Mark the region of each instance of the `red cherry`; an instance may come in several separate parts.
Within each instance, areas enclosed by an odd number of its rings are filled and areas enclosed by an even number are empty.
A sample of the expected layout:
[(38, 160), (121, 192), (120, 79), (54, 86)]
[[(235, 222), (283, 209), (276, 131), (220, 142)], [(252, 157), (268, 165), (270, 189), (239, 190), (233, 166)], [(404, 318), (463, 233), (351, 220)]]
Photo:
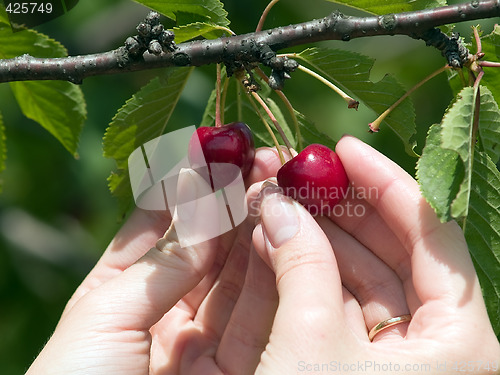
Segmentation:
[(198, 128), (196, 133), (199, 140), (199, 145), (194, 135), (189, 143), (188, 154), (189, 160), (192, 168), (196, 170), (205, 177), (212, 180), (212, 187), (217, 190), (229, 184), (236, 178), (238, 170), (230, 165), (236, 165), (241, 172), (243, 178), (247, 177), (254, 162), (255, 152), (254, 141), (251, 131), (245, 123), (239, 122), (235, 122), (219, 127), (202, 127)]
[(320, 144), (311, 144), (305, 148), (296, 156), (283, 165), (279, 170), (277, 174), (278, 185), (281, 187), (286, 195), (293, 198), (302, 204), (314, 215), (331, 213), (334, 206), (340, 202), (345, 196), (347, 192), (349, 181), (344, 168), (338, 155), (327, 147)]

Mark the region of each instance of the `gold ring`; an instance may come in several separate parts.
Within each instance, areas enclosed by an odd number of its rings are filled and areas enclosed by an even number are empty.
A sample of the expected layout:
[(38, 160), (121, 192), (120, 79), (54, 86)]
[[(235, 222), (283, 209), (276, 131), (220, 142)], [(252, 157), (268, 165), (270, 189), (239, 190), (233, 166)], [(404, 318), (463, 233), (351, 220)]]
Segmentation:
[(373, 340), (376, 335), (377, 334), (383, 330), (393, 326), (401, 323), (408, 322), (411, 320), (411, 315), (407, 314), (408, 315), (404, 315), (391, 318), (382, 321), (372, 328), (369, 332), (368, 336), (370, 341), (374, 341)]

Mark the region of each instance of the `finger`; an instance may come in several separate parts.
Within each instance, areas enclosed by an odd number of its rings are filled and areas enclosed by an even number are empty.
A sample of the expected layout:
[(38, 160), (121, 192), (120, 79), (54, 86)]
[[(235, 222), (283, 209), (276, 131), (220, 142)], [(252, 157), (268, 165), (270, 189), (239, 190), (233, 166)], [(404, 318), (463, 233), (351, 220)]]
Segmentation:
[[(335, 258), (328, 239), (310, 214), (299, 204), (271, 189), (265, 189), (268, 191), (262, 201), (261, 210), (262, 224), (258, 225), (254, 231), (253, 242), (258, 253), (264, 260), (269, 259), (271, 267), (275, 273), (277, 289), (279, 296), (279, 305), (273, 327), (272, 337), (276, 337), (276, 342), (286, 341), (288, 347), (298, 343), (304, 344), (308, 337), (325, 337), (325, 340), (331, 340), (333, 336), (323, 334), (324, 326), (334, 330), (344, 330), (343, 300), (341, 283)], [(311, 348), (317, 347), (319, 342), (310, 342)], [(333, 340), (332, 345), (339, 345)]]
[[(278, 151), (274, 148), (262, 147), (256, 150), (256, 154), (253, 166), (251, 171), (248, 177), (247, 176), (248, 186), (256, 182), (265, 180), (265, 179), (276, 176), (277, 172), (282, 165), (279, 156)], [(288, 154), (288, 150), (283, 146), (281, 150), (286, 161), (290, 159), (290, 155)]]
[[(76, 303), (70, 313), (76, 310), (75, 314), (80, 314), (84, 311), (86, 317), (90, 316), (94, 322), (100, 322), (100, 330), (112, 329), (144, 331), (149, 329), (186, 294), (196, 286), (209, 270), (215, 258), (217, 247), (217, 238), (206, 239), (219, 227), (218, 218), (219, 203), (211, 193), (210, 186), (196, 173), (189, 171), (180, 175), (178, 185), (178, 199), (174, 219), (174, 227), (169, 229), (164, 238), (158, 241), (157, 245), (119, 275), (113, 278), (87, 294)], [(204, 226), (205, 233), (197, 227), (201, 222)], [(195, 228), (194, 232), (189, 232), (188, 227)], [(210, 220), (207, 220), (207, 213), (210, 213)]]
[[(371, 147), (352, 137), (347, 136), (342, 138), (337, 145), (337, 151), (343, 163), (350, 180), (356, 187), (366, 189), (371, 187), (377, 189), (378, 193), (376, 197), (366, 197), (366, 201), (374, 207), (382, 219), (392, 230), (411, 258), (412, 278), (417, 295), (423, 303), (434, 301), (449, 307), (461, 305), (467, 300), (474, 306), (482, 305), (480, 291), (474, 269), (462, 231), (455, 222), (441, 223), (433, 210), (421, 195), (416, 181), (397, 165)], [(368, 169), (377, 173), (365, 173)]]
[(329, 219), (367, 248), (393, 270), (403, 282), (405, 293), (407, 297), (407, 303), (411, 311), (416, 310), (422, 303), (416, 295), (413, 284), (412, 279), (410, 255), (391, 229), (381, 217), (376, 209), (365, 200), (366, 195), (378, 196), (374, 188), (369, 194), (354, 186), (346, 198), (334, 209), (333, 213), (329, 215)]
[[(255, 218), (257, 214), (255, 209), (262, 182), (252, 184), (248, 190), (246, 196), (249, 209), (249, 215), (242, 225), (237, 228), (236, 236), (231, 236), (231, 250), (222, 268), (215, 279), (211, 281), (211, 289), (204, 296), (196, 313), (195, 320), (203, 324), (209, 332), (212, 340), (219, 341), (224, 333), (227, 325), (244, 284), (247, 269), (251, 243), (252, 232), (255, 225)], [(259, 160), (265, 161), (265, 165), (270, 165), (269, 160), (277, 160), (277, 156), (272, 149), (260, 149), (258, 157)], [(261, 173), (261, 178), (265, 175)]]
[(261, 355), (267, 345), (278, 303), (278, 295), (276, 290), (274, 274), (252, 248), (250, 254), (249, 263), (243, 288), (229, 320), (217, 350), (216, 361), (227, 373), (253, 374), (260, 360)]
[[(217, 281), (222, 269), (226, 266), (226, 261), (235, 241), (249, 243), (252, 234), (247, 234), (247, 239), (243, 238), (242, 233), (234, 230), (219, 237), (219, 247), (214, 265), (205, 278), (201, 281), (199, 285), (183, 299), (180, 307), (194, 317), (198, 314), (198, 310), (201, 304)], [(260, 190), (261, 183), (256, 183), (271, 177), (276, 176), (277, 170), (282, 166), (276, 148), (262, 147), (256, 150), (256, 155), (252, 169), (246, 180), (247, 185), (258, 184), (258, 188), (253, 187), (249, 189), (250, 193), (247, 193), (247, 197), (249, 212), (249, 223), (253, 223), (255, 219), (254, 206), (255, 197)], [(283, 150), (286, 161), (289, 157), (285, 147)], [(241, 257), (234, 255), (233, 258), (237, 259)], [(233, 284), (231, 288), (236, 289)], [(224, 325), (219, 322), (222, 327)], [(226, 268), (231, 269), (231, 267)]]
[(344, 286), (343, 289), (343, 295), (345, 316), (346, 322), (346, 326), (353, 332), (355, 336), (361, 339), (365, 339), (366, 335), (367, 328), (364, 320), (364, 316), (358, 301)]
[[(327, 218), (317, 218), (318, 222), (326, 234), (333, 248), (344, 287), (356, 298), (362, 310), (366, 327), (364, 333), (361, 337), (368, 342), (368, 331), (380, 322), (390, 318), (408, 314), (408, 309), (402, 283), (394, 271), (368, 249), (351, 236), (341, 229)], [(386, 329), (376, 336), (374, 340), (391, 339), (395, 336), (400, 338), (406, 335), (407, 324), (401, 324), (390, 329)]]
[(118, 275), (145, 254), (147, 250), (153, 247), (158, 239), (162, 237), (170, 224), (171, 218), (169, 211), (158, 211), (144, 210), (136, 208), (126, 222), (118, 232), (94, 267), (76, 290), (68, 302), (62, 315), (63, 318), (77, 301), (87, 293), (112, 278)]
[(249, 251), (251, 239), (251, 233), (253, 229), (253, 225), (247, 221), (238, 227), (236, 238), (233, 242), (231, 250), (223, 267), (208, 293), (199, 307), (194, 320), (201, 326), (203, 326), (207, 335), (212, 342), (219, 342), (225, 330), (235, 305), (242, 290), (248, 265)]

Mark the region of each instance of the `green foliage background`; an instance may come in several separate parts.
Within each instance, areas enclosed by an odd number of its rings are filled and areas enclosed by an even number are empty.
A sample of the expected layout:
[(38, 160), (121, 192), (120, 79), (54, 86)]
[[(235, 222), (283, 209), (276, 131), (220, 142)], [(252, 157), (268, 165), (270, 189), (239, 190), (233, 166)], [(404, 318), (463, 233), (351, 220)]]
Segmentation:
[[(0, 84), (0, 143), (5, 142), (7, 153), (0, 197), (0, 337), (0, 368), (2, 374), (20, 374), (29, 365), (53, 330), (66, 301), (96, 261), (119, 227), (119, 215), (121, 208), (109, 192), (107, 179), (112, 169), (118, 172), (113, 178), (118, 188), (123, 179), (112, 160), (103, 156), (103, 136), (110, 123), (130, 125), (131, 108), (142, 101), (138, 90), (147, 98), (162, 93), (162, 82), (170, 73), (160, 70), (114, 76), (88, 78), (78, 90), (65, 83), (50, 83), (65, 93), (58, 100), (72, 102), (84, 95), (87, 107), (67, 106), (75, 112), (61, 115), (60, 122), (76, 118), (67, 134), (50, 127), (51, 121), (43, 121), (43, 108), (51, 102), (42, 102), (44, 90), (31, 87), (32, 83)], [(101, 0), (97, 2), (81, 2), (66, 15), (40, 27), (36, 30), (61, 43), (45, 40), (33, 32), (34, 43), (47, 47), (52, 56), (67, 53), (71, 55), (100, 52), (119, 47), (128, 35), (135, 34), (135, 26), (148, 11), (137, 3), (126, 0)], [(286, 92), (296, 110), (335, 141), (347, 132), (367, 142), (394, 160), (414, 176), (417, 159), (409, 155), (400, 137), (383, 125), (380, 134), (368, 134), (366, 125), (375, 119), (374, 112), (361, 102), (359, 111), (348, 110), (345, 102), (322, 84), (297, 71), (286, 85)], [(398, 80), (406, 90), (445, 63), (439, 52), (407, 37), (377, 37), (343, 42), (323, 42), (320, 48), (345, 49), (364, 55), (364, 77), (374, 83), (371, 89), (383, 93), (383, 82)], [(441, 149), (439, 130), (450, 123), (442, 118), (458, 89), (448, 86), (446, 75), (442, 74), (426, 84), (411, 97), (413, 104), (406, 102), (391, 121), (397, 127), (405, 116), (415, 117), (417, 133), (413, 138), (416, 153), (427, 155), (420, 163), (433, 163), (432, 152), (443, 158), (443, 165), (456, 170), (459, 177), (469, 172), (460, 160), (461, 152)], [(165, 102), (179, 101), (177, 106), (156, 114), (162, 121), (150, 131), (162, 133), (166, 119), (170, 129), (211, 121), (205, 109), (213, 88), (215, 70), (213, 66), (193, 70), (181, 95)], [(198, 30), (207, 37), (220, 35), (219, 25), (227, 26), (227, 17), (231, 20), (230, 28), (238, 34), (253, 31), (268, 0), (237, 1), (229, 0), (223, 2), (227, 15), (215, 10), (210, 19), (184, 19), (186, 26), (176, 32), (185, 39)], [(282, 0), (273, 10), (266, 23), (265, 28), (290, 24), (324, 16), (343, 5), (318, 0), (308, 1)], [(498, 172), (494, 165), (498, 160), (478, 150), (478, 169), (470, 177), (472, 207), (476, 213), (484, 212), (484, 194), (478, 181), (491, 181)], [(113, 146), (113, 129), (109, 128), (105, 141), (107, 156), (126, 158), (136, 145)], [(499, 233), (488, 233), (486, 237), (469, 225), (470, 237), (481, 248), (499, 245), (480, 241), (498, 239)], [(439, 181), (438, 189), (447, 183), (450, 203), (462, 187), (456, 185), (463, 179)], [(492, 268), (478, 270), (491, 279), (490, 290), (498, 290), (497, 266), (492, 262)], [(322, 72), (334, 79), (349, 74), (341, 68), (326, 64)], [(319, 66), (326, 52), (308, 50), (303, 57)], [(38, 99), (34, 98), (27, 108), (19, 108), (16, 98), (39, 92)], [(345, 88), (361, 92), (369, 83), (353, 79), (345, 83)], [(495, 185), (487, 200), (498, 208), (500, 187)], [(392, 9), (409, 10), (409, 2), (391, 3)], [(491, 31), (494, 21), (481, 21), (485, 34)], [(460, 102), (448, 112), (450, 116), (468, 103)], [(458, 27), (465, 37), (470, 35), (469, 24)], [(360, 10), (340, 8), (350, 15), (361, 15)], [(410, 2), (416, 9), (431, 2)], [(315, 135), (304, 132), (305, 141), (314, 139)], [(494, 215), (486, 219), (498, 223), (499, 217)], [(360, 8), (371, 2), (355, 1)], [(140, 1), (153, 7), (160, 2)], [(75, 136), (84, 125), (79, 141)], [(431, 136), (424, 151), (428, 130)], [(0, 146), (0, 160), (6, 158)], [(440, 210), (446, 218), (447, 207)], [(372, 98), (363, 98), (369, 106)], [(475, 262), (484, 255), (475, 254)], [(491, 104), (491, 98), (485, 97), (484, 101)], [(471, 96), (466, 91), (463, 101)], [(32, 118), (47, 126), (41, 127)], [(128, 99), (127, 105), (115, 116)], [(494, 293), (485, 297), (498, 298)], [(74, 159), (68, 152), (79, 156)]]

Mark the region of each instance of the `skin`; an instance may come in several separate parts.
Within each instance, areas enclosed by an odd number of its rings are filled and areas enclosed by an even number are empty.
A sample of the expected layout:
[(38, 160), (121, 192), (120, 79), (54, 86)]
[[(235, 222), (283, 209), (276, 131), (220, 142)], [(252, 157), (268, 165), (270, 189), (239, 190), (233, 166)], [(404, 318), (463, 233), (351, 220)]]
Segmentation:
[[(168, 227), (170, 219), (163, 213), (137, 210), (116, 236), (100, 260), (70, 300), (52, 337), (29, 370), (27, 374), (281, 374), (312, 373), (315, 366), (339, 363), (349, 366), (398, 366), (403, 374), (407, 365), (432, 365), (425, 373), (456, 373), (451, 366), (461, 361), (479, 361), (499, 366), (500, 347), (489, 322), (478, 282), (462, 232), (455, 222), (441, 223), (420, 194), (416, 182), (397, 165), (357, 139), (347, 136), (339, 141), (336, 150), (357, 193), (343, 200), (344, 215), (334, 212), (328, 217), (314, 218), (298, 204), (280, 194), (276, 186), (261, 181), (275, 175), (280, 164), (275, 150), (258, 149), (254, 166), (247, 180), (250, 215), (236, 230), (212, 240), (185, 249), (160, 242), (162, 251), (152, 248)], [(383, 319), (412, 313), (412, 321), (382, 331), (370, 342), (367, 331)], [(364, 373), (383, 373), (379, 368), (355, 368)], [(349, 204), (364, 215), (348, 215)], [(476, 373), (492, 374), (482, 366)]]

